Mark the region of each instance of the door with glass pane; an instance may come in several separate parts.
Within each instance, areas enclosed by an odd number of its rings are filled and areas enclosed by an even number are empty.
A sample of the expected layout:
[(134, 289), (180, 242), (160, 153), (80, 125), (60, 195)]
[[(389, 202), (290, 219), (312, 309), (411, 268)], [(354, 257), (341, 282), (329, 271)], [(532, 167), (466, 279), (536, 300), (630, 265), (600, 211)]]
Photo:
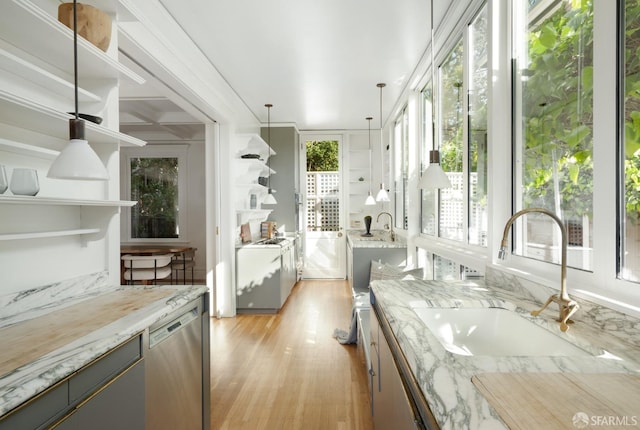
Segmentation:
[(309, 279), (313, 278), (340, 279), (345, 278), (346, 270), (345, 260), (346, 246), (346, 237), (342, 228), (344, 215), (343, 211), (341, 183), (342, 179), (340, 164), (341, 147), (339, 138), (334, 136), (314, 137), (309, 136), (304, 140), (306, 149), (306, 199), (305, 222), (305, 259), (303, 277)]

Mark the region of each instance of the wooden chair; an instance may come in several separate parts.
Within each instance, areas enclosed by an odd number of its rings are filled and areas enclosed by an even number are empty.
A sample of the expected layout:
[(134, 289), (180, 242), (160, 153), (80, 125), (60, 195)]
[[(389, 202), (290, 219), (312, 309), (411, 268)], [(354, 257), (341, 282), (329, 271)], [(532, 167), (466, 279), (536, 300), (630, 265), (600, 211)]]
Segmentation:
[[(172, 271), (176, 272), (175, 273), (176, 285), (179, 281), (179, 272), (182, 271), (182, 275), (183, 285), (187, 284), (186, 283), (186, 272), (189, 268), (191, 272), (191, 283), (195, 282), (194, 281), (195, 253), (195, 249), (191, 249), (175, 254), (171, 264)], [(173, 274), (172, 277), (173, 280)]]
[(171, 263), (173, 254), (147, 255), (136, 255), (126, 254), (121, 257), (125, 269), (123, 276), (124, 280), (131, 284), (136, 281), (140, 281), (144, 284), (156, 284), (156, 280), (168, 278), (172, 275)]

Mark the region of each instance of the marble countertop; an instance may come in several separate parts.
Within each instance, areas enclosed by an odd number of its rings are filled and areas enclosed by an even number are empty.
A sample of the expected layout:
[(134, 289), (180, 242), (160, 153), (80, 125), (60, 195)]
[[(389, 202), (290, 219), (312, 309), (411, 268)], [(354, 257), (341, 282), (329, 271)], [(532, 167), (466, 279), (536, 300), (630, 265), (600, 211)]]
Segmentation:
[(396, 235), (396, 241), (391, 241), (389, 231), (383, 230), (371, 230), (372, 237), (363, 237), (364, 231), (360, 230), (350, 230), (347, 235), (348, 240), (353, 248), (406, 248), (406, 242), (401, 238)]
[[(481, 280), (459, 281), (406, 281), (386, 280), (372, 282), (371, 287), (378, 308), (383, 312), (436, 419), (442, 429), (500, 429), (507, 428), (484, 396), (476, 389), (471, 380), (472, 375), (490, 372), (561, 372), (584, 373), (640, 373), (640, 337), (637, 330), (639, 322), (610, 310), (581, 309), (581, 320), (572, 325), (568, 332), (562, 333), (554, 319), (557, 312), (556, 308), (546, 310), (536, 319), (528, 314), (540, 306), (524, 293), (506, 290)], [(503, 307), (514, 311), (566, 339), (585, 350), (598, 355), (581, 357), (575, 356), (502, 357), (458, 355), (448, 352), (419, 318), (413, 309), (420, 307)]]
[[(3, 340), (3, 350), (12, 352), (0, 360), (0, 416), (56, 383), (120, 344), (143, 331), (175, 310), (207, 292), (207, 286), (179, 286), (170, 285), (149, 287), (137, 286), (117, 286), (96, 290), (73, 303), (67, 300), (52, 307), (49, 302), (41, 306), (47, 310), (28, 309), (32, 318), (26, 319), (21, 315), (3, 320), (0, 329)], [(101, 309), (101, 316), (79, 317), (77, 310), (82, 308), (90, 310), (98, 304), (104, 307), (104, 303), (111, 303), (112, 309)], [(31, 336), (61, 337), (59, 341), (49, 342), (50, 348), (42, 346), (45, 342), (34, 339), (26, 340), (24, 332)], [(44, 329), (34, 334), (28, 327), (34, 325), (45, 327), (49, 324), (50, 330)], [(77, 334), (72, 333), (71, 327), (76, 327)], [(124, 306), (121, 297), (128, 297)], [(90, 327), (82, 330), (83, 324)], [(21, 355), (21, 348), (26, 349)]]

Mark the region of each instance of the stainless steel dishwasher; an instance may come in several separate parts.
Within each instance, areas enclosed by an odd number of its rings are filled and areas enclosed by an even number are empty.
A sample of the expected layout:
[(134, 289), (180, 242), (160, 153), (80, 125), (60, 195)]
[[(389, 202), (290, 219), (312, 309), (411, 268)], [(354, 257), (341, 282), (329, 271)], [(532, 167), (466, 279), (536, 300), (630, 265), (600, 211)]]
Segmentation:
[(193, 301), (177, 310), (149, 328), (149, 333), (145, 343), (145, 377), (146, 429), (151, 430), (173, 430), (177, 429), (192, 430), (209, 429), (209, 357), (208, 318), (204, 317), (209, 314), (206, 308), (207, 294), (201, 298)]

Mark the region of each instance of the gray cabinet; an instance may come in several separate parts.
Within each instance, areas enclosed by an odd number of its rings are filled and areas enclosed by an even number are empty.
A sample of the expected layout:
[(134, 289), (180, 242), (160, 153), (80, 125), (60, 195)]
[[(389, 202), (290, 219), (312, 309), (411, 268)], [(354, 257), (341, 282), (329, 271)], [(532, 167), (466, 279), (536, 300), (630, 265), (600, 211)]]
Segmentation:
[(371, 378), (370, 383), (372, 408), (374, 427), (377, 430), (418, 429), (423, 427), (419, 426), (420, 421), (415, 416), (401, 377), (390, 348), (376, 316), (375, 312), (371, 312), (370, 324), (371, 328), (371, 367), (370, 372)]
[(56, 430), (110, 430), (115, 429), (132, 430), (137, 429), (141, 430), (145, 429), (144, 403), (144, 361), (139, 361), (114, 379), (84, 402), (52, 428)]
[(407, 254), (406, 247), (361, 247), (355, 246), (349, 241), (347, 261), (348, 275), (351, 288), (353, 293), (368, 292), (369, 287), (370, 269), (372, 260), (400, 266), (406, 263)]
[(236, 305), (238, 313), (273, 313), (278, 311), (284, 304), (297, 280), (297, 276), (295, 260), (294, 242), (281, 245), (249, 245), (236, 249)]
[(109, 429), (118, 428), (130, 430), (141, 430), (145, 429), (144, 376), (141, 346), (141, 336), (137, 336), (105, 354), (78, 371), (4, 416), (0, 420), (0, 430), (31, 429), (49, 428), (53, 424), (59, 429)]

